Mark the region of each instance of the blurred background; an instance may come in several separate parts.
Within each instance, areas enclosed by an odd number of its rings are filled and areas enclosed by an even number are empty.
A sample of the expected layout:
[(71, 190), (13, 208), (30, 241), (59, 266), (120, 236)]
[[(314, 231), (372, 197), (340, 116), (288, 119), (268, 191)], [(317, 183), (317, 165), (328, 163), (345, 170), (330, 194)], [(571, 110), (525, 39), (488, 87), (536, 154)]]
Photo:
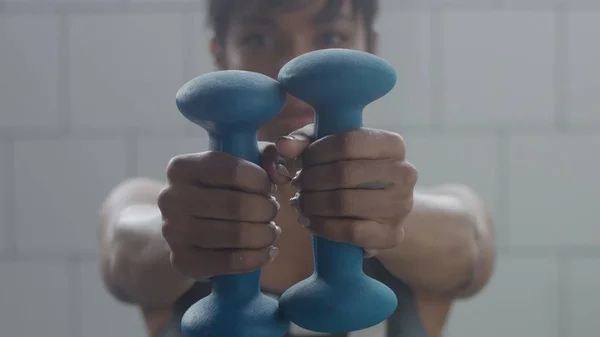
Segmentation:
[[(367, 109), (366, 125), (401, 132), (408, 145), (408, 158), (420, 171), (420, 186), (449, 182), (466, 182), (484, 196), (494, 211), (500, 256), (493, 280), (479, 297), (455, 304), (447, 330), (447, 337), (590, 337), (600, 332), (600, 221), (597, 213), (600, 209), (600, 5), (597, 0), (416, 1), (383, 0), (379, 26), (382, 40), (380, 54), (397, 68), (400, 80), (394, 92)], [(145, 336), (139, 311), (116, 302), (103, 290), (97, 262), (98, 208), (110, 189), (127, 177), (142, 176), (162, 179), (169, 158), (184, 152), (205, 150), (207, 141), (204, 131), (188, 123), (175, 109), (174, 94), (185, 81), (213, 69), (206, 46), (210, 34), (204, 27), (204, 0), (0, 0), (0, 337), (72, 337)]]

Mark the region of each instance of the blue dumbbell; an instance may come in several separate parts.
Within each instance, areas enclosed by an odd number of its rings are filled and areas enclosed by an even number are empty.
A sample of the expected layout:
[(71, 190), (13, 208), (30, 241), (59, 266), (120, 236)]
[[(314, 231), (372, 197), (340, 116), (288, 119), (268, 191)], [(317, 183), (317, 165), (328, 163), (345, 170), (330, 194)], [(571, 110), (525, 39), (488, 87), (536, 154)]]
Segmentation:
[[(210, 137), (209, 149), (213, 151), (223, 151), (257, 164), (259, 163), (259, 154), (256, 131), (276, 116), (284, 106), (286, 94), (275, 80), (260, 74), (243, 71), (219, 71), (200, 76), (185, 84), (178, 92), (176, 98), (177, 107), (186, 118), (205, 129)], [(182, 330), (185, 337), (283, 337), (289, 328), (289, 321), (282, 317), (277, 300), (260, 293), (260, 278), (261, 270), (245, 274), (237, 275), (216, 276), (212, 280), (212, 293), (189, 308), (182, 320)]]
[[(393, 291), (380, 282), (366, 276), (363, 272), (363, 250), (348, 244), (330, 241), (323, 238), (313, 237), (315, 270), (312, 276), (298, 283), (285, 292), (280, 299), (280, 306), (287, 318), (299, 326), (312, 331), (328, 333), (341, 333), (365, 329), (386, 320), (397, 308), (397, 299)], [(362, 110), (369, 104), (387, 94), (396, 85), (396, 73), (389, 63), (371, 54), (357, 51), (341, 49), (326, 49), (305, 54), (292, 60), (281, 69), (278, 80), (287, 92), (311, 105), (315, 111), (315, 129), (317, 138), (348, 131), (362, 127)]]

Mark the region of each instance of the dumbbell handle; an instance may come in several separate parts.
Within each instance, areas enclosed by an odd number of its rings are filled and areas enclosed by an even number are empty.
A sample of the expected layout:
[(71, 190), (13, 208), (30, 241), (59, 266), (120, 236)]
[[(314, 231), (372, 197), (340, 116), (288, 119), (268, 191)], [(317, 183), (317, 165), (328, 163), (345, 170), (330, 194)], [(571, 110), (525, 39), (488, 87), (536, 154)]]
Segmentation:
[[(216, 293), (224, 295), (224, 299), (231, 301), (243, 301), (250, 300), (257, 292), (260, 287), (260, 281), (261, 269), (253, 272), (242, 274), (216, 276), (212, 278), (213, 289)], [(256, 133), (237, 132), (239, 133), (229, 133), (221, 135), (209, 135), (209, 150), (224, 152), (253, 163), (258, 164), (260, 156), (257, 144), (257, 138)]]
[[(318, 275), (327, 279), (339, 277), (344, 278), (348, 275), (355, 275), (362, 272), (363, 264), (363, 249), (349, 244), (331, 241), (317, 236), (313, 236), (313, 250), (315, 265), (315, 270)], [(363, 126), (363, 113), (361, 108), (347, 108), (339, 113), (335, 113), (330, 110), (328, 114), (318, 114), (319, 109), (336, 109), (336, 107), (317, 107), (315, 117), (315, 137), (319, 139), (327, 136), (360, 128)]]
[[(205, 129), (209, 135), (209, 150), (222, 152), (259, 165), (259, 153), (256, 130), (274, 118), (284, 105), (285, 95), (276, 81), (264, 75), (243, 71), (222, 71), (202, 75), (185, 84), (178, 93), (176, 101), (179, 109), (186, 118)], [(182, 317), (182, 331), (185, 337), (206, 337), (210, 336), (227, 337), (281, 337), (285, 335), (290, 323), (280, 314), (277, 301), (262, 294), (260, 290), (260, 281), (261, 269), (252, 272), (233, 275), (219, 275), (212, 278), (212, 293), (191, 306)]]
[[(338, 333), (365, 329), (381, 322), (391, 315), (397, 307), (397, 300), (393, 291), (380, 282), (365, 275), (363, 271), (364, 254), (362, 248), (345, 243), (335, 242), (313, 235), (313, 251), (315, 263), (315, 271), (313, 275), (291, 287), (281, 296), (280, 305), (286, 316), (293, 322), (306, 329), (319, 332)], [(390, 64), (371, 54), (351, 50), (331, 49), (312, 52), (298, 57), (284, 66), (278, 76), (279, 81), (290, 94), (312, 106), (315, 112), (315, 131), (317, 139), (363, 127), (362, 114), (366, 106), (389, 92), (395, 84), (396, 74)]]

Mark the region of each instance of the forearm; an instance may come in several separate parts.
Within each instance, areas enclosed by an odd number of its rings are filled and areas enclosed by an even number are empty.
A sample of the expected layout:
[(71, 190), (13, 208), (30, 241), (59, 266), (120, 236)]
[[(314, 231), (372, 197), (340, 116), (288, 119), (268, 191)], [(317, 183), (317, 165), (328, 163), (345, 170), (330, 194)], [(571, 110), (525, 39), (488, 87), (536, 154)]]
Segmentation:
[(102, 275), (106, 288), (118, 299), (125, 302), (139, 305), (146, 308), (170, 306), (193, 282), (180, 274), (171, 267), (169, 259), (169, 249), (161, 233), (161, 215), (156, 204), (156, 200), (161, 188), (160, 184), (149, 180), (135, 179), (124, 183), (116, 187), (107, 199), (101, 210), (101, 255)]
[(393, 274), (421, 291), (441, 296), (466, 297), (475, 294), (487, 284), (493, 269), (495, 252), (492, 225), (486, 210), (481, 201), (473, 192), (462, 186), (440, 186), (427, 193), (415, 193), (413, 210), (404, 223), (404, 237), (397, 247), (380, 253), (379, 258)]

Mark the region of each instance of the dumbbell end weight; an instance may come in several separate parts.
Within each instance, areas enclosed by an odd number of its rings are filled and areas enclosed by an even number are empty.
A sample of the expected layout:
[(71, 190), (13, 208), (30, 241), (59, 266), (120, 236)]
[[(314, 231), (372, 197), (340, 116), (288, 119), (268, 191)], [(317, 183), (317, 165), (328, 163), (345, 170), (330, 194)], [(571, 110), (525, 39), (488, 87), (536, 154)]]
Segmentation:
[[(259, 160), (256, 131), (264, 124), (270, 121), (280, 112), (285, 102), (286, 94), (276, 81), (264, 75), (245, 71), (219, 71), (200, 76), (186, 83), (177, 93), (176, 104), (181, 113), (189, 120), (205, 129), (210, 137), (209, 149), (213, 151), (222, 151), (257, 164)], [(289, 321), (282, 316), (277, 301), (261, 293), (260, 288), (260, 270), (245, 274), (218, 276), (212, 278), (212, 291), (210, 295), (191, 306), (182, 318), (182, 331), (185, 337), (283, 337), (289, 328)]]
[[(397, 308), (397, 299), (393, 291), (380, 282), (365, 275), (362, 268), (364, 258), (362, 249), (348, 244), (331, 241), (314, 236), (313, 241), (315, 271), (313, 275), (292, 287), (281, 296), (280, 304), (285, 316), (298, 325), (309, 330), (326, 333), (341, 333), (365, 329), (375, 325), (387, 319)], [(369, 104), (387, 94), (396, 84), (396, 73), (389, 63), (371, 54), (352, 50), (338, 49), (328, 49), (313, 52), (297, 57), (284, 66), (280, 72), (278, 80), (287, 92), (311, 105), (315, 111), (315, 132), (318, 139), (337, 133), (348, 131), (362, 127), (362, 110)]]

